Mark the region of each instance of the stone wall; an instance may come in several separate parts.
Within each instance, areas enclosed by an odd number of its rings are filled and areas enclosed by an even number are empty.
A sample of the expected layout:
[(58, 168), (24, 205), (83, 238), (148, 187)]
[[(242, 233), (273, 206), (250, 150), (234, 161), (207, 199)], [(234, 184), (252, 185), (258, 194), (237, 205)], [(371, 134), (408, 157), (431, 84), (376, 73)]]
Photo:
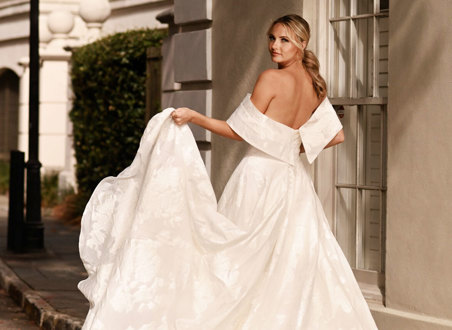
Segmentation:
[[(161, 14), (161, 21), (169, 23), (170, 35), (164, 42), (162, 51), (163, 55), (162, 86), (162, 108), (173, 107), (190, 107), (207, 116), (212, 116), (212, 48), (211, 44), (212, 36), (211, 23), (212, 19), (212, 0), (175, 0), (173, 11)], [(194, 125), (189, 124), (199, 145), (202, 157), (210, 174), (211, 168), (211, 133)]]
[(386, 262), (386, 314), (375, 313), (378, 322), (386, 329), (452, 329), (452, 245), (450, 241), (452, 234), (451, 208), (452, 188), (452, 176), (450, 172), (452, 165), (452, 113), (451, 109), (452, 99), (451, 89), (452, 85), (452, 30), (450, 22), (452, 10), (452, 2), (447, 0), (426, 0), (422, 1), (392, 0), (390, 4), (388, 137), (388, 166)]

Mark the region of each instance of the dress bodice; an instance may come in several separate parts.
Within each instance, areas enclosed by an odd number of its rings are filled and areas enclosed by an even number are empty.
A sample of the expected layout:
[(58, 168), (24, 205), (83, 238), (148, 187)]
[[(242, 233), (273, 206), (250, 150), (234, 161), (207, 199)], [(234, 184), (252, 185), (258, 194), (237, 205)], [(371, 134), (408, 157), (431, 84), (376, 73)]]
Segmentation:
[(241, 103), (227, 121), (228, 125), (240, 136), (248, 143), (254, 147), (272, 156), (288, 163), (294, 165), (299, 156), (300, 143), (303, 143), (308, 162), (312, 163), (318, 155), (340, 130), (342, 126), (328, 98), (325, 98), (312, 115), (299, 129), (295, 129), (274, 120), (264, 114), (256, 108), (250, 99), (251, 94), (247, 94)]

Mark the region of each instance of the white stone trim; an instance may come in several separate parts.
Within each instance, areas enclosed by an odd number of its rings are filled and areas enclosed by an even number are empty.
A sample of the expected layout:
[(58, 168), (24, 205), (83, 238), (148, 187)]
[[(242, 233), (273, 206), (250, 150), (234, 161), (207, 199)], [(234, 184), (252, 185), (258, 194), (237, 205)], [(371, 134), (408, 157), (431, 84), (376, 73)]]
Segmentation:
[(418, 329), (440, 330), (452, 329), (452, 321), (447, 319), (440, 318), (424, 314), (407, 311), (375, 304), (369, 304), (371, 312), (377, 323), (380, 319), (382, 324), (386, 325), (386, 329), (402, 329), (398, 327), (403, 325), (403, 329)]
[(211, 29), (207, 29), (205, 33), (206, 33), (206, 50), (205, 48), (206, 56), (206, 66), (207, 80), (212, 80), (212, 31)]

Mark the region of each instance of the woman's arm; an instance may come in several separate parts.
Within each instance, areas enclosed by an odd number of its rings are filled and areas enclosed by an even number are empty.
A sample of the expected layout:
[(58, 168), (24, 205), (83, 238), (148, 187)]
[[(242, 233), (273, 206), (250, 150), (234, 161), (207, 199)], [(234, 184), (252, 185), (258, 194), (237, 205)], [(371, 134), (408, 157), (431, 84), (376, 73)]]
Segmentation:
[[(345, 136), (342, 128), (331, 141), (326, 145), (324, 149), (328, 148), (335, 145), (342, 143), (345, 139)], [(300, 153), (301, 153), (305, 152), (303, 144), (301, 144), (300, 149)]]
[(203, 115), (191, 109), (183, 107), (185, 108), (179, 108), (173, 111), (171, 115), (174, 122), (178, 125), (182, 125), (188, 122), (191, 122), (212, 132), (221, 136), (240, 141), (242, 141), (242, 138), (232, 130), (226, 121), (214, 119)]
[[(172, 118), (177, 125), (182, 125), (188, 122), (198, 125), (216, 134), (235, 140), (242, 141), (243, 139), (231, 129), (225, 121), (214, 119), (203, 115), (189, 108), (178, 108), (171, 114)], [(265, 113), (268, 106), (275, 93), (275, 79), (278, 77), (277, 70), (270, 69), (265, 71), (259, 76), (252, 93), (251, 98), (252, 103), (257, 107), (259, 111)]]
[(330, 147), (341, 143), (344, 142), (345, 138), (344, 132), (342, 128), (336, 135), (325, 147), (325, 148), (329, 148)]
[[(242, 141), (243, 139), (231, 129), (229, 125), (224, 121), (211, 118), (203, 115), (191, 109), (183, 107), (184, 108), (179, 108), (172, 112), (171, 117), (177, 125), (182, 125), (188, 122), (198, 125), (216, 134), (235, 140)], [(265, 71), (259, 76), (252, 93), (251, 98), (252, 103), (257, 107), (259, 111), (265, 113), (269, 103), (274, 96), (275, 90), (275, 80), (277, 77), (277, 70), (270, 69)]]

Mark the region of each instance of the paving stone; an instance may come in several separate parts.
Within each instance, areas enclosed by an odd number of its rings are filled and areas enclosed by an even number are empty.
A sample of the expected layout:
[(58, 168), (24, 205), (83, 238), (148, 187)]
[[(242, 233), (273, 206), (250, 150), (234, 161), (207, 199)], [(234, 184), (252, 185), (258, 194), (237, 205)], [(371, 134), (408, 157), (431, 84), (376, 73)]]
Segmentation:
[(23, 311), (15, 303), (3, 289), (0, 289), (0, 329), (4, 330), (8, 329), (25, 330), (36, 330), (40, 328), (31, 321)]
[[(7, 201), (4, 196), (0, 196), (0, 283), (4, 290), (4, 295), (9, 294), (21, 307), (14, 307), (19, 313), (22, 308), (27, 314), (31, 318), (44, 329), (80, 329), (89, 308), (88, 302), (77, 288), (78, 282), (86, 278), (87, 274), (79, 257), (78, 250), (79, 228), (67, 225), (47, 216), (43, 218), (44, 228), (45, 251), (38, 253), (29, 253), (17, 254), (6, 250), (7, 216)], [(0, 329), (37, 329), (36, 326), (29, 328), (23, 326), (9, 328), (3, 324), (1, 305), (0, 301)], [(30, 322), (25, 319), (24, 322)]]

